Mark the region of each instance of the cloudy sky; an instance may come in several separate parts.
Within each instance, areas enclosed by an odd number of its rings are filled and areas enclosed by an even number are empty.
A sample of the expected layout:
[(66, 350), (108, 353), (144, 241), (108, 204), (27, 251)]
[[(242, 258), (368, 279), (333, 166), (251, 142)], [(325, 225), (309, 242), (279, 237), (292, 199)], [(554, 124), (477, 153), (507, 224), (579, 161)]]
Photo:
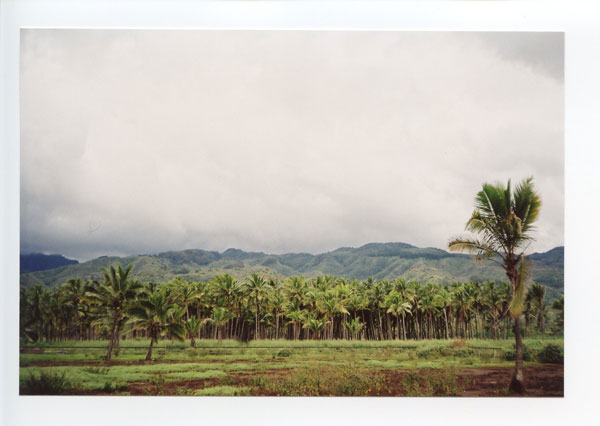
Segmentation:
[(449, 239), (462, 233), (481, 183), (533, 177), (544, 202), (535, 242), (529, 251), (544, 251), (564, 243), (564, 88), (563, 81), (564, 45), (562, 33), (462, 33), (259, 31), (50, 30), (27, 29), (21, 35), (21, 252), (59, 253), (82, 261), (102, 255), (125, 255), (195, 248), (221, 251), (230, 247), (275, 253), (307, 251), (314, 253), (372, 242), (400, 241), (419, 246), (445, 248)]

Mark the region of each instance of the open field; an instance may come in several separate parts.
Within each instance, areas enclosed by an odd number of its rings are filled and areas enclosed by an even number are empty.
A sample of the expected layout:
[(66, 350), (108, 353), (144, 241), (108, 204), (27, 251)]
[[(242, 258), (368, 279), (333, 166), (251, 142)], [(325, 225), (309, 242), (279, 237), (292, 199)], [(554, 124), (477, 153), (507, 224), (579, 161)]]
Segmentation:
[[(188, 343), (160, 342), (155, 348), (154, 361), (143, 361), (150, 341), (142, 339), (121, 341), (121, 354), (107, 363), (103, 359), (108, 343), (104, 341), (73, 341), (23, 346), (20, 355), (20, 394), (135, 395), (185, 395), (189, 396), (218, 395), (222, 396), (277, 395), (297, 396), (302, 395), (435, 396), (505, 396), (514, 365), (511, 359), (513, 340), (436, 340), (368, 342), (362, 341), (306, 341), (260, 340), (247, 343), (225, 340), (220, 345), (214, 340), (198, 340), (194, 349)], [(525, 381), (529, 396), (563, 396), (563, 364), (543, 363), (542, 349), (551, 343), (562, 350), (563, 340), (559, 337), (526, 339)]]

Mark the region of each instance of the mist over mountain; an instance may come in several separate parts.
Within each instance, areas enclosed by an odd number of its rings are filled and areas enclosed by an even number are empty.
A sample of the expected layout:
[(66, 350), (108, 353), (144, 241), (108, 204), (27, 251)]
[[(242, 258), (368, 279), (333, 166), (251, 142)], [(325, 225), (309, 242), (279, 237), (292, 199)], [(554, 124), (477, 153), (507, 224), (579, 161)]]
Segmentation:
[[(502, 281), (506, 279), (503, 269), (493, 262), (477, 262), (471, 256), (450, 253), (436, 248), (420, 248), (404, 243), (370, 243), (357, 248), (343, 247), (323, 254), (291, 253), (277, 255), (260, 252), (247, 252), (239, 249), (231, 248), (222, 252), (194, 249), (124, 257), (105, 256), (89, 261), (42, 271), (21, 273), (21, 285), (43, 284), (52, 288), (72, 278), (91, 279), (103, 279), (101, 269), (119, 263), (124, 266), (133, 264), (132, 278), (143, 281), (166, 282), (177, 276), (190, 281), (206, 281), (217, 275), (228, 273), (241, 281), (254, 272), (270, 277), (281, 279), (294, 275), (313, 277), (320, 275), (333, 275), (354, 279), (392, 279), (400, 277), (421, 282), (435, 282), (447, 285), (457, 281), (483, 281), (487, 280)], [(549, 287), (549, 296), (562, 293), (564, 285), (564, 247), (557, 247), (547, 252), (531, 254), (528, 258), (533, 280)]]

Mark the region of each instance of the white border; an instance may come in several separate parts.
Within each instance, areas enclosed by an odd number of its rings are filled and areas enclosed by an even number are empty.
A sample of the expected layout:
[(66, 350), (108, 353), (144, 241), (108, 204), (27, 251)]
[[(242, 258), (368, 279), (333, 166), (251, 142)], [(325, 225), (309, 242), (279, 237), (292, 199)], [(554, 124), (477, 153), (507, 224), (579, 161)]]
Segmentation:
[[(596, 424), (594, 409), (600, 377), (598, 365), (600, 328), (598, 317), (599, 285), (589, 266), (595, 263), (593, 242), (599, 241), (598, 216), (600, 185), (600, 110), (599, 106), (600, 92), (600, 16), (597, 2), (535, 2), (285, 2), (121, 1), (36, 1), (3, 1), (1, 10), (2, 78), (0, 173), (0, 277), (3, 323), (0, 333), (2, 383), (0, 388), (2, 424), (30, 425), (184, 424), (204, 423), (209, 424), (375, 424), (380, 421), (409, 424), (543, 425)], [(567, 314), (565, 384), (565, 398), (540, 399), (324, 398), (219, 398), (65, 397), (18, 397), (18, 352), (19, 144), (19, 31), (21, 27), (301, 29), (512, 31), (566, 31), (566, 225), (566, 274)]]

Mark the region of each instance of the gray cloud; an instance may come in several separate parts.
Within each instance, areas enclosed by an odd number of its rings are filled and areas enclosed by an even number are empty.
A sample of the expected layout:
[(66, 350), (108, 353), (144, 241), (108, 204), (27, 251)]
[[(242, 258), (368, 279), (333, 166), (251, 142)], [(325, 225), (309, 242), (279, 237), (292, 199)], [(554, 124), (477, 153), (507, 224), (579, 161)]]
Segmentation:
[(224, 31), (73, 30), (22, 30), (21, 47), (21, 251), (58, 252), (81, 260), (105, 254), (135, 254), (189, 248), (224, 249), (230, 247), (271, 252), (305, 251), (316, 252), (376, 241), (399, 241), (443, 248), (450, 237), (460, 233), (472, 210), (473, 199), (482, 182), (516, 180), (533, 175), (544, 202), (534, 250), (546, 250), (563, 243), (564, 217), (563, 123), (562, 38), (554, 34), (526, 33), (513, 34), (370, 32)]
[(490, 47), (503, 59), (517, 62), (531, 68), (535, 71), (542, 72), (562, 82), (564, 79), (564, 33), (530, 32), (525, 33), (521, 32), (490, 32), (488, 33), (477, 33), (481, 40)]

